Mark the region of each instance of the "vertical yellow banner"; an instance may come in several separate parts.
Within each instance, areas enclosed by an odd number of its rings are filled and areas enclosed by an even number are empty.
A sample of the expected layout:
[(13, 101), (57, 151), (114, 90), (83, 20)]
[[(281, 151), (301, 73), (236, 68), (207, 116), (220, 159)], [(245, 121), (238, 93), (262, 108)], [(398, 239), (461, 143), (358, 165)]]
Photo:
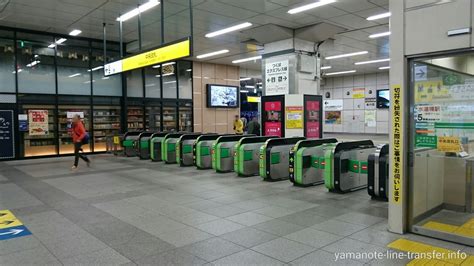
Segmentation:
[(390, 154), (391, 163), (390, 166), (392, 174), (393, 180), (393, 188), (391, 193), (395, 204), (400, 204), (402, 200), (403, 167), (403, 140), (404, 136), (403, 121), (403, 93), (401, 85), (393, 85), (391, 92), (391, 102), (392, 106), (391, 111), (392, 128), (391, 129), (393, 133), (392, 143), (390, 144), (393, 148), (392, 149), (392, 154)]

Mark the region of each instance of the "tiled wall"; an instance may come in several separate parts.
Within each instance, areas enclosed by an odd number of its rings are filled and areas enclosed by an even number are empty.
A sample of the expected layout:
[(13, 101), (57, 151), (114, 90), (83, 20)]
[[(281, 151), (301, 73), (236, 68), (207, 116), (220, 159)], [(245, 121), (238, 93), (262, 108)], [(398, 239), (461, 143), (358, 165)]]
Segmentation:
[(234, 116), (240, 113), (239, 109), (222, 109), (206, 108), (206, 84), (221, 84), (239, 86), (240, 82), (239, 67), (207, 63), (193, 62), (193, 87), (194, 105), (194, 132), (201, 132), (233, 133), (233, 124)]
[[(366, 107), (364, 98), (360, 99), (354, 99), (352, 94), (353, 88), (365, 88), (365, 97), (368, 98), (376, 98), (376, 90), (385, 89), (389, 89), (389, 79), (388, 72), (380, 72), (382, 73), (367, 74), (339, 77), (325, 78), (324, 85), (321, 86), (321, 95), (323, 95), (323, 99), (343, 99), (342, 124), (338, 125), (324, 125), (324, 132), (353, 133), (388, 134), (389, 130), (389, 109), (378, 109), (375, 107), (371, 108), (367, 107), (367, 109), (376, 109), (376, 127), (367, 127), (365, 124), (365, 111)], [(326, 98), (326, 92), (330, 92), (330, 98)], [(368, 93), (372, 90), (372, 94)]]

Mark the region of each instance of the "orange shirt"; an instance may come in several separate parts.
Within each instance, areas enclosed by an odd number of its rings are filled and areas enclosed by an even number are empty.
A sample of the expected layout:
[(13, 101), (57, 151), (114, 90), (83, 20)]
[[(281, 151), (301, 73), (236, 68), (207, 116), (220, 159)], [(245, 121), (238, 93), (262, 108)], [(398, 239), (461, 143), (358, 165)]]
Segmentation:
[(81, 142), (84, 137), (85, 137), (86, 133), (86, 131), (82, 122), (80, 121), (76, 123), (73, 123), (72, 132), (73, 143), (74, 142)]

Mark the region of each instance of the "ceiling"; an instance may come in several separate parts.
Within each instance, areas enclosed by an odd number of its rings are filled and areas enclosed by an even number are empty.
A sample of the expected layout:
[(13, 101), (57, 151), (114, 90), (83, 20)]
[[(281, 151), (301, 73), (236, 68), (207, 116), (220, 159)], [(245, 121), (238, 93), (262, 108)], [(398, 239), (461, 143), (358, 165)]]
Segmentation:
[[(194, 60), (228, 64), (233, 60), (254, 56), (263, 53), (262, 46), (247, 42), (250, 37), (238, 31), (212, 38), (203, 37), (206, 33), (244, 22), (251, 22), (254, 28), (268, 24), (273, 24), (293, 29), (324, 22), (347, 29), (321, 44), (320, 50), (323, 58), (332, 55), (361, 51), (369, 51), (367, 55), (327, 61), (323, 59), (322, 64), (333, 66), (328, 72), (356, 69), (358, 73), (376, 72), (380, 66), (388, 65), (387, 62), (374, 64), (355, 66), (355, 62), (389, 57), (389, 37), (369, 39), (370, 34), (388, 31), (388, 18), (367, 22), (366, 17), (388, 11), (388, 0), (338, 0), (334, 3), (297, 14), (287, 14), (289, 9), (315, 1), (308, 0), (192, 0), (193, 7), (194, 53), (196, 55), (228, 48), (229, 53), (203, 60), (193, 59)], [(103, 39), (103, 23), (107, 23), (107, 39), (118, 41), (119, 37), (118, 23), (116, 19), (119, 15), (131, 10), (147, 0), (0, 0), (0, 25), (65, 34), (74, 29), (83, 30), (82, 37)], [(156, 46), (161, 43), (161, 29), (160, 16), (162, 7), (165, 15), (165, 43), (190, 35), (190, 24), (188, 0), (164, 0), (164, 3), (142, 14), (142, 42), (144, 48)], [(138, 20), (134, 18), (124, 22), (123, 29), (124, 40), (128, 45), (128, 51), (134, 51), (138, 46)], [(260, 70), (261, 61), (240, 64), (241, 67)]]

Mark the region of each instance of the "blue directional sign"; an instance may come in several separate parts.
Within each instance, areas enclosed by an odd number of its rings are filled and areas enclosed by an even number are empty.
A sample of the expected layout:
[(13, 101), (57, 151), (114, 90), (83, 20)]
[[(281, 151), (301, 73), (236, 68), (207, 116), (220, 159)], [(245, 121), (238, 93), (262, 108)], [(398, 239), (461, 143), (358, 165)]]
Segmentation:
[(6, 240), (10, 239), (24, 236), (29, 235), (31, 235), (31, 232), (24, 226), (17, 226), (15, 227), (11, 227), (3, 229), (0, 229), (0, 241), (2, 240)]

